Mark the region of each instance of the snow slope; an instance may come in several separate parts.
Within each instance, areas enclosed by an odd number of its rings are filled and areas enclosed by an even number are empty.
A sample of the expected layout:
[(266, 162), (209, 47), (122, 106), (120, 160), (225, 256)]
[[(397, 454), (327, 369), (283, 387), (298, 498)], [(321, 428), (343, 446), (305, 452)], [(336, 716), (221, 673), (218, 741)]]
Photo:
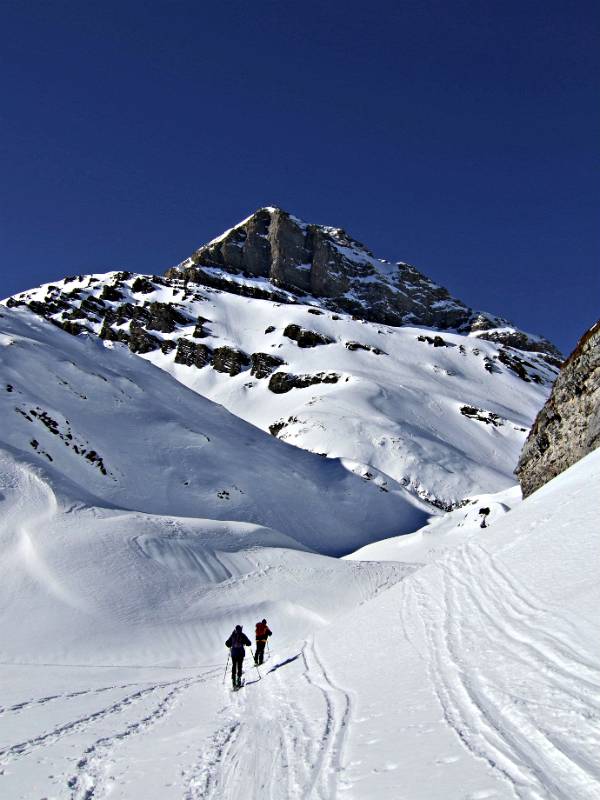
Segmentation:
[[(347, 459), (354, 470), (385, 487), (390, 479), (404, 485), (413, 495), (430, 501), (446, 509), (477, 493), (501, 491), (514, 484), (513, 470), (530, 425), (545, 400), (556, 371), (542, 353), (523, 352), (480, 336), (510, 335), (511, 330), (487, 330), (467, 335), (406, 326), (400, 328), (369, 322), (325, 309), (316, 298), (302, 300), (261, 278), (235, 276), (213, 269), (231, 290), (227, 291), (155, 277), (147, 278), (121, 273), (74, 277), (27, 292), (16, 298), (59, 324), (78, 325), (84, 334), (106, 335), (106, 315), (116, 316), (109, 335), (128, 337), (154, 303), (161, 313), (178, 312), (184, 321), (173, 321), (171, 332), (157, 331), (162, 321), (145, 324), (151, 338), (141, 355), (194, 391), (226, 407), (233, 414), (295, 446), (335, 458)], [(219, 371), (209, 363), (202, 367), (177, 362), (182, 342), (190, 348), (203, 348), (204, 358), (224, 347), (250, 358), (255, 353), (281, 359), (277, 374), (303, 376), (331, 376), (335, 383), (319, 383), (275, 394), (269, 377), (257, 377), (249, 362), (236, 374)], [(327, 343), (304, 348), (286, 334), (291, 324), (324, 338)], [(239, 289), (284, 297), (286, 302), (238, 295)]]
[[(527, 800), (592, 800), (600, 795), (598, 718), (600, 689), (599, 587), (597, 578), (600, 544), (596, 502), (600, 480), (600, 452), (594, 452), (457, 548), (425, 567), (334, 560), (296, 550), (274, 540), (263, 577), (238, 566), (257, 552), (240, 550), (218, 559), (232, 574), (227, 592), (206, 591), (206, 566), (198, 563), (189, 539), (207, 535), (199, 522), (173, 551), (165, 518), (141, 537), (136, 568), (147, 562), (135, 581), (118, 573), (125, 550), (117, 541), (137, 533), (138, 514), (119, 517), (119, 527), (91, 509), (75, 508), (58, 518), (44, 483), (5, 455), (2, 488), (4, 515), (1, 595), (2, 640), (12, 633), (14, 648), (1, 661), (26, 662), (42, 652), (53, 665), (0, 665), (0, 792), (8, 798), (225, 798), (409, 798), (413, 800), (520, 798)], [(246, 687), (234, 696), (222, 682), (226, 651), (222, 642), (236, 619), (249, 625), (265, 611), (275, 633), (261, 677), (246, 664)], [(61, 654), (65, 634), (47, 613), (47, 626), (31, 631), (28, 605), (45, 600), (77, 625), (89, 614), (88, 636), (78, 641), (74, 633)], [(73, 580), (48, 559), (49, 542), (40, 550), (41, 530), (54, 518), (50, 532), (69, 559)], [(296, 620), (281, 613), (287, 596), (292, 609), (307, 603), (312, 614)], [(101, 605), (103, 583), (119, 599), (111, 610)], [(260, 595), (268, 578), (268, 596), (280, 600), (272, 606)], [(182, 608), (193, 596), (189, 580), (197, 585), (196, 604)], [(15, 596), (16, 572), (28, 577), (22, 579)], [(79, 580), (87, 592), (73, 590)], [(183, 662), (184, 649), (194, 660)]]
[(402, 487), (389, 480), (385, 491), (374, 481), (361, 479), (337, 459), (326, 459), (286, 445), (193, 392), (120, 346), (108, 350), (97, 338), (71, 336), (22, 309), (2, 309), (0, 321), (0, 401), (3, 418), (0, 445), (22, 462), (36, 466), (61, 506), (84, 503), (106, 509), (123, 509), (148, 514), (244, 522), (272, 528), (321, 553), (341, 554), (374, 539), (416, 527), (426, 517), (423, 507)]
[[(350, 797), (392, 797), (399, 787), (409, 798), (504, 797), (591, 800), (600, 796), (600, 741), (598, 723), (600, 688), (600, 646), (598, 565), (600, 561), (600, 526), (597, 516), (597, 498), (600, 485), (600, 451), (594, 452), (540, 490), (468, 543), (418, 572), (347, 619), (360, 632), (364, 651), (374, 655), (367, 672), (341, 635), (316, 636), (322, 657), (331, 667), (330, 678), (354, 699), (345, 748), (343, 778)], [(380, 740), (368, 748), (370, 736)]]
[[(449, 552), (463, 545), (474, 537), (480, 537), (488, 527), (492, 526), (522, 501), (520, 486), (515, 486), (509, 489), (493, 494), (482, 494), (472, 499), (465, 505), (444, 514), (431, 517), (423, 527), (412, 533), (383, 540), (367, 545), (344, 558), (357, 561), (387, 561), (409, 563), (423, 565), (438, 560)], [(485, 519), (485, 529), (481, 527), (482, 520), (481, 509), (488, 509)]]

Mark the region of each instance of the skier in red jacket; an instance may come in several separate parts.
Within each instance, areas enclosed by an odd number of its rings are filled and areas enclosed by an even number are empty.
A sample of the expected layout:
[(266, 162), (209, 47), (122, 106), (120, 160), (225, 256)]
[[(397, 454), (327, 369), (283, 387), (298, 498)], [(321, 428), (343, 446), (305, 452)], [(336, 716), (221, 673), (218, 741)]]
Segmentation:
[(264, 650), (268, 637), (272, 635), (272, 633), (267, 624), (266, 618), (259, 622), (257, 622), (255, 634), (256, 640), (255, 663), (257, 665), (261, 665), (264, 660)]

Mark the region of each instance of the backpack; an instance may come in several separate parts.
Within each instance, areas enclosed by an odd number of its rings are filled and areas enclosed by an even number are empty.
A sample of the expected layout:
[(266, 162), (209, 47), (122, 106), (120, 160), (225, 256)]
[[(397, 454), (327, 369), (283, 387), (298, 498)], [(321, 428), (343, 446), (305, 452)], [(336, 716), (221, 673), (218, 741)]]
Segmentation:
[(231, 646), (233, 648), (240, 648), (244, 646), (244, 640), (245, 636), (242, 631), (234, 630), (230, 638)]
[(267, 625), (261, 622), (256, 624), (256, 638), (259, 639), (266, 638), (268, 634), (268, 630), (269, 630)]

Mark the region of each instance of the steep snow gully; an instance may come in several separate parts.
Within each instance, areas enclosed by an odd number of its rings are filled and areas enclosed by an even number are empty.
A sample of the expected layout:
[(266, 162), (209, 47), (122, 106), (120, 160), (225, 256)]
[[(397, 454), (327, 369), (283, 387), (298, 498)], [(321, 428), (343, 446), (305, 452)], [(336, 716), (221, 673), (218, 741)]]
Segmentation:
[[(426, 566), (370, 563), (362, 593), (345, 602), (307, 637), (276, 630), (266, 662), (257, 670), (247, 655), (244, 689), (232, 694), (229, 675), (224, 675), (226, 649), (187, 667), (115, 664), (108, 652), (105, 665), (6, 663), (0, 664), (0, 796), (14, 800), (34, 798), (188, 800), (255, 798), (332, 800), (336, 798), (406, 798), (410, 800), (504, 800), (597, 800), (600, 794), (600, 630), (597, 621), (600, 536), (593, 505), (600, 479), (600, 452), (587, 457), (497, 521)], [(38, 532), (56, 512), (56, 499), (40, 477), (23, 470), (13, 472), (13, 486), (3, 485), (5, 559), (4, 580), (10, 580), (10, 564), (26, 562), (31, 581), (64, 607), (81, 600), (65, 592), (47, 559)], [(331, 559), (331, 572), (320, 577), (324, 585), (332, 580), (337, 562)], [(19, 506), (18, 488), (26, 489), (30, 502)], [(244, 617), (257, 615), (249, 595)], [(282, 567), (281, 581), (291, 580)]]

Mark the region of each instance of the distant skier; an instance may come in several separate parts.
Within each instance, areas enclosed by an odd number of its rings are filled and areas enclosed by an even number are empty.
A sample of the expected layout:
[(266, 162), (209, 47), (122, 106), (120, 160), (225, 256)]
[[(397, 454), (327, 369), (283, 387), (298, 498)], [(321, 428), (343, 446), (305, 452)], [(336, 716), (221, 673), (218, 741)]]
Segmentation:
[(268, 637), (273, 634), (267, 625), (266, 619), (264, 619), (260, 622), (257, 621), (255, 634), (256, 640), (255, 664), (259, 665), (263, 664), (264, 658), (264, 650)]
[(232, 665), (232, 683), (234, 689), (241, 687), (242, 666), (245, 655), (245, 646), (251, 646), (251, 643), (247, 636), (243, 633), (241, 625), (237, 625), (225, 644), (230, 650)]
[(479, 508), (479, 515), (481, 515), (481, 519), (480, 528), (484, 528), (488, 527), (486, 521), (487, 518), (490, 513), (490, 509), (487, 507), (483, 508)]

